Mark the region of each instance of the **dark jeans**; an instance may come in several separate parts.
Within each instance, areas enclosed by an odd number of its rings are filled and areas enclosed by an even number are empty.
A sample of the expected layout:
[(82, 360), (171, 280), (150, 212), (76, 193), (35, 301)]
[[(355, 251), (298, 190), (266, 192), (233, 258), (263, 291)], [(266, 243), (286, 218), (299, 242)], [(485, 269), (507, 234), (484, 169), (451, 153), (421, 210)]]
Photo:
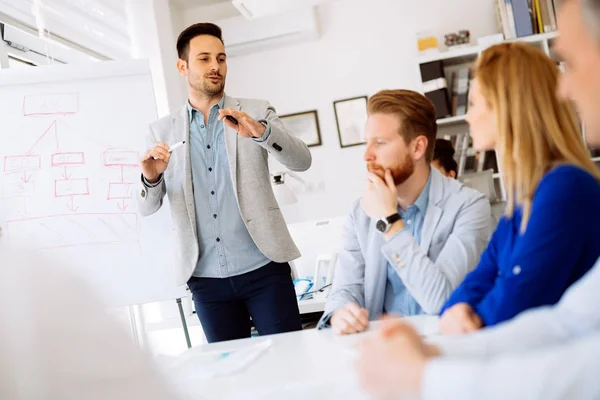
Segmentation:
[(205, 334), (209, 343), (250, 337), (251, 330), (250, 317), (260, 335), (266, 335), (301, 330), (300, 316), (289, 265), (272, 262), (262, 267), (245, 274), (228, 278), (201, 278), (191, 277), (188, 283), (194, 302), (197, 314), (201, 322)]

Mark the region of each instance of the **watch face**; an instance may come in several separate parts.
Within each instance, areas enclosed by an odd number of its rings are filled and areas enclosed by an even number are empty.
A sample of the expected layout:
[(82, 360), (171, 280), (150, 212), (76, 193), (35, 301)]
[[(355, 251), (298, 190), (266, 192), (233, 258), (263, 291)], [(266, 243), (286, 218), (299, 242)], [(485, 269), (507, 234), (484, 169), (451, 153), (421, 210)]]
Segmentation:
[(382, 220), (378, 220), (376, 224), (376, 228), (381, 232), (385, 232), (387, 227), (387, 224)]

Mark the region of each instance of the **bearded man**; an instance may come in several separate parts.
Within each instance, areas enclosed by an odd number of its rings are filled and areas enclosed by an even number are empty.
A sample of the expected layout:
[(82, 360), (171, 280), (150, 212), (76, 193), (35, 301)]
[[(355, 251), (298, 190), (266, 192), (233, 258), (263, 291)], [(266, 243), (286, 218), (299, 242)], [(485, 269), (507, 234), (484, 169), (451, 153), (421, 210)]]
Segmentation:
[(319, 328), (330, 326), (339, 334), (349, 334), (364, 331), (371, 321), (385, 313), (404, 315), (438, 314), (443, 304), (468, 273), (475, 268), (488, 241), (492, 223), (489, 200), (482, 194), (464, 186), (456, 180), (445, 177), (431, 166), (437, 130), (435, 107), (425, 96), (409, 90), (383, 90), (371, 97), (368, 106), (368, 118), (365, 130), (366, 149), (364, 156), (368, 171), (366, 188), (362, 198), (355, 203), (344, 228), (343, 246), (339, 253), (333, 286), (324, 314), (319, 323)]

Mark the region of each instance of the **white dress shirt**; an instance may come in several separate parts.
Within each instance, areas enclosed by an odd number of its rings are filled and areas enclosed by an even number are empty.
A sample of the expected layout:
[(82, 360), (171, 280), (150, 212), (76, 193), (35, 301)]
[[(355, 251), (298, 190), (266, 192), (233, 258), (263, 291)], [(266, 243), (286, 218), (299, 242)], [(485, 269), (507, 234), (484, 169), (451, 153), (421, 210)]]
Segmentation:
[(531, 310), (506, 323), (473, 334), (455, 337), (444, 337), (434, 341), (445, 356), (434, 360), (427, 365), (422, 386), (422, 397), (427, 400), (442, 399), (484, 399), (488, 400), (523, 399), (533, 400), (576, 399), (600, 399), (600, 380), (597, 375), (600, 368), (600, 259), (587, 274), (567, 291), (557, 305)]
[(124, 328), (107, 314), (100, 302), (95, 299), (89, 288), (69, 273), (47, 261), (30, 255), (17, 254), (0, 248), (0, 399), (21, 400), (130, 400), (134, 399), (157, 400), (171, 400), (176, 398), (161, 375), (156, 369), (151, 358), (136, 347)]

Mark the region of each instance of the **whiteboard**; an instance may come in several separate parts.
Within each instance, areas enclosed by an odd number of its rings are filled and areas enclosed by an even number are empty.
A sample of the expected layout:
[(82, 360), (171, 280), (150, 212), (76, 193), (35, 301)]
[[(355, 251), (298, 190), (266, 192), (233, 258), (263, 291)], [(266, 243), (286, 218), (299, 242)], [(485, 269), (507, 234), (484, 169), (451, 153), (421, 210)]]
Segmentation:
[(160, 211), (151, 217), (142, 218), (138, 212), (135, 198), (140, 184), (139, 158), (145, 150), (145, 136), (149, 124), (157, 119), (157, 115), (150, 70), (147, 61), (138, 60), (125, 62), (105, 62), (84, 66), (60, 65), (0, 71), (0, 223), (5, 233), (0, 240), (12, 246), (24, 247), (61, 261), (98, 289), (108, 306), (122, 306), (174, 299), (186, 296), (185, 287), (175, 284), (173, 271), (174, 231), (167, 198)]

